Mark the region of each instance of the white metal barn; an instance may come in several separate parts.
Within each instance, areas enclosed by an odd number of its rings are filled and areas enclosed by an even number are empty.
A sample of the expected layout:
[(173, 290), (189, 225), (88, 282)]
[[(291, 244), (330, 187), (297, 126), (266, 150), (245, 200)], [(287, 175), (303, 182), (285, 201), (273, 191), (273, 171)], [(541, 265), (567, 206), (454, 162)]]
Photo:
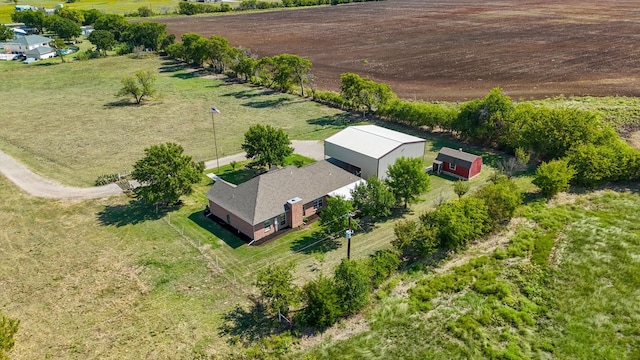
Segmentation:
[(374, 176), (385, 180), (388, 166), (393, 164), (397, 159), (403, 156), (409, 158), (423, 158), (425, 148), (425, 140), (417, 137), (374, 125), (350, 126), (349, 127), (326, 139), (324, 143), (324, 155), (332, 162), (364, 178)]

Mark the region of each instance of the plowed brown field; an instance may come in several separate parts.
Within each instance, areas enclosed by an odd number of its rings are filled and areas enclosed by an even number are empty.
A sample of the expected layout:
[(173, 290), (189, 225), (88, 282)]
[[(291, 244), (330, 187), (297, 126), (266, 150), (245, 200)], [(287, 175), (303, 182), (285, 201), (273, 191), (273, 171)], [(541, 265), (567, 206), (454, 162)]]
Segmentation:
[(640, 4), (635, 0), (500, 0), (490, 1), (452, 0), (446, 1), (424, 0), (389, 0), (383, 1), (260, 13), (202, 17), (175, 17), (156, 20), (167, 24), (168, 31), (179, 36), (187, 32), (196, 32), (206, 36), (217, 34), (229, 39), (231, 45), (248, 47), (261, 57), (290, 52), (312, 60), (316, 86), (321, 89), (339, 90), (339, 75), (344, 72), (353, 72), (390, 85), (400, 97), (433, 100), (464, 100), (485, 95), (492, 87), (501, 86), (513, 99), (526, 99), (560, 95), (640, 95)]

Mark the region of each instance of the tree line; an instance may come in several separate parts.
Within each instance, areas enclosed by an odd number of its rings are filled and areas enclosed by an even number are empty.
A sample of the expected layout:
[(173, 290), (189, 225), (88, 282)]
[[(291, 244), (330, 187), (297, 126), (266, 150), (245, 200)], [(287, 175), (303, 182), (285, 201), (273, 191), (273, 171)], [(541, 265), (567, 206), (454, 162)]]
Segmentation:
[(292, 0), (270, 1), (247, 0), (243, 0), (235, 8), (226, 3), (216, 4), (205, 4), (187, 1), (181, 1), (178, 5), (177, 13), (185, 15), (192, 15), (210, 13), (238, 11), (258, 10), (297, 7), (303, 7), (325, 5), (336, 5), (357, 2), (380, 1), (382, 0)]
[(305, 88), (311, 84), (311, 63), (308, 59), (292, 54), (284, 54), (259, 58), (248, 49), (241, 47), (232, 47), (226, 38), (214, 34), (208, 38), (196, 33), (182, 34), (181, 42), (173, 43), (166, 48), (167, 54), (175, 59), (194, 65), (207, 67), (217, 73), (227, 73), (231, 76), (241, 78), (249, 82), (284, 92), (292, 92), (299, 89), (300, 94), (305, 95)]
[(32, 10), (16, 11), (10, 16), (14, 22), (22, 22), (27, 26), (35, 29), (40, 33), (49, 33), (65, 41), (74, 41), (81, 33), (81, 26), (93, 25), (94, 31), (88, 36), (88, 40), (96, 47), (96, 52), (89, 57), (95, 57), (106, 54), (106, 51), (111, 50), (119, 44), (121, 45), (118, 49), (118, 54), (130, 53), (137, 47), (153, 51), (159, 51), (164, 49), (175, 40), (175, 36), (166, 33), (166, 25), (152, 22), (128, 23), (124, 16), (113, 14), (105, 14), (96, 9), (83, 10), (68, 8), (61, 8), (56, 10), (54, 15), (47, 16), (41, 11)]

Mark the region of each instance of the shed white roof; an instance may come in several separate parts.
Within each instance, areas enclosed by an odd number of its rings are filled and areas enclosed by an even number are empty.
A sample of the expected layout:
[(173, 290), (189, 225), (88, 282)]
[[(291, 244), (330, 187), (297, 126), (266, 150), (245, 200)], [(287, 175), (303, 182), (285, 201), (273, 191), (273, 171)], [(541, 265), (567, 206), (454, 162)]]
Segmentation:
[(374, 125), (362, 125), (358, 126), (351, 126), (328, 138), (325, 141), (357, 152), (373, 158), (379, 159), (393, 150), (404, 144), (420, 142), (425, 142), (424, 139), (378, 126)]
[(357, 185), (362, 183), (366, 183), (366, 180), (362, 179), (360, 179), (360, 180), (344, 186), (331, 192), (327, 194), (331, 197), (335, 197), (338, 196), (342, 197), (347, 200), (352, 200), (352, 197), (351, 192)]

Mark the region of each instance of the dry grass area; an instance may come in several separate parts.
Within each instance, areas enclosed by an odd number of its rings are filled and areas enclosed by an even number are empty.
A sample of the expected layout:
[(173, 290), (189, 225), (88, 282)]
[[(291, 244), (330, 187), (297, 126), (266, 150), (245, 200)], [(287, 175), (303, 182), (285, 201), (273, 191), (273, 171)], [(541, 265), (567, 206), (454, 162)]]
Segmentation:
[(105, 218), (99, 215), (106, 207), (121, 208), (126, 198), (77, 202), (52, 201), (27, 198), (3, 178), (0, 182), (0, 194), (3, 199), (0, 209), (0, 247), (3, 253), (0, 265), (0, 307), (4, 313), (21, 321), (12, 359), (78, 358), (101, 359), (191, 357), (198, 348), (224, 350), (224, 342), (216, 340), (221, 313), (246, 299), (241, 292), (228, 284), (226, 279), (208, 270), (205, 259), (161, 219), (142, 221), (133, 214), (124, 223), (107, 225)]
[[(211, 113), (210, 108), (213, 104), (223, 113), (215, 118), (219, 157), (240, 152), (244, 133), (250, 125), (260, 122), (283, 128), (292, 139), (322, 139), (344, 126), (350, 117), (342, 112), (292, 95), (273, 93), (260, 88), (252, 88), (201, 75), (207, 75), (156, 57), (137, 59), (125, 57), (111, 57), (91, 61), (60, 64), (58, 59), (27, 66), (3, 62), (0, 66), (3, 87), (12, 90), (4, 92), (0, 103), (3, 112), (0, 118), (0, 147), (38, 173), (68, 185), (90, 186), (100, 174), (124, 172), (131, 169), (134, 162), (143, 156), (144, 148), (169, 141), (180, 143), (195, 160), (212, 160), (215, 156)], [(131, 75), (139, 70), (152, 70), (157, 72), (157, 98), (140, 106), (131, 105), (131, 99), (115, 97), (123, 77)]]

